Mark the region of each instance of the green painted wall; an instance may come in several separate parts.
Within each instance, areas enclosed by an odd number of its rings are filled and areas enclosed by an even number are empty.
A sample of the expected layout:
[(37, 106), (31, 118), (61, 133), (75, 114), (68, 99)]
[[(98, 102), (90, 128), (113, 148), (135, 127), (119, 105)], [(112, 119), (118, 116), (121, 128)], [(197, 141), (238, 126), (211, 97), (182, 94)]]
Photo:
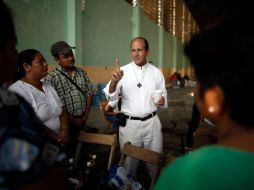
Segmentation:
[(172, 56), (173, 58), (173, 54), (174, 50), (173, 52), (172, 39), (174, 37), (164, 30), (163, 33), (164, 38), (163, 51), (163, 63), (164, 67), (169, 68), (173, 68), (173, 61)]
[(132, 7), (124, 1), (114, 0), (86, 0), (86, 9), (83, 16), (83, 36), (84, 50), (83, 59), (85, 65), (102, 66), (113, 66), (115, 58), (119, 58), (122, 65), (123, 65), (130, 61), (129, 42), (130, 44), (132, 29)]
[(81, 9), (81, 0), (5, 0), (13, 12), (14, 19), (18, 40), (17, 48), (19, 51), (29, 48), (35, 48), (42, 52), (50, 65), (55, 63), (49, 51), (51, 45), (58, 40), (65, 40), (72, 46), (76, 47), (75, 51), (76, 63), (86, 66), (105, 67), (113, 66), (115, 58), (119, 58), (122, 65), (131, 61), (129, 47), (131, 39), (136, 36), (143, 36), (148, 39), (150, 46), (151, 53), (148, 59), (154, 62), (155, 65), (161, 68), (168, 68), (171, 70), (179, 70), (183, 68), (189, 67), (188, 61), (186, 61), (182, 51), (182, 43), (163, 29), (159, 27), (145, 16), (140, 8), (131, 6), (123, 0), (85, 0), (85, 10)]
[(66, 29), (67, 25), (66, 20), (66, 0), (5, 0), (12, 12), (14, 19), (18, 41), (17, 50), (21, 51), (28, 48), (33, 48), (41, 51), (49, 63), (54, 62), (49, 50), (51, 45), (57, 40), (67, 39), (67, 33)]
[(154, 65), (158, 66), (159, 58), (158, 59), (159, 38), (159, 27), (155, 24), (141, 12), (143, 14), (140, 14), (141, 19), (140, 26), (141, 24), (140, 31), (140, 36), (141, 36), (145, 37), (148, 41), (149, 42), (150, 54), (148, 58), (148, 60), (151, 60), (154, 64)]

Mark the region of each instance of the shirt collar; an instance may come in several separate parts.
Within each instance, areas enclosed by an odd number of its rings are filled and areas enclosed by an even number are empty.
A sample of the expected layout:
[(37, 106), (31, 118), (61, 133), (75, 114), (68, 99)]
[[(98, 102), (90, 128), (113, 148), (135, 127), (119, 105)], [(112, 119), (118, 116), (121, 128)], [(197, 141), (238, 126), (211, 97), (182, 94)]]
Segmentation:
[(142, 69), (146, 69), (147, 68), (149, 63), (147, 61), (145, 65), (141, 67), (135, 64), (135, 62), (133, 60), (132, 64), (135, 70), (136, 69), (141, 70)]

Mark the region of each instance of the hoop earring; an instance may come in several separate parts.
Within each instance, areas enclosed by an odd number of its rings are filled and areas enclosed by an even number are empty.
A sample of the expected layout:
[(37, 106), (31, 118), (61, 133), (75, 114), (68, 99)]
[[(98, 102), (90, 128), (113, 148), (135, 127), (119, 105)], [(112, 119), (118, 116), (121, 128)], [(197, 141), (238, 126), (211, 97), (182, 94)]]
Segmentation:
[(209, 113), (213, 113), (215, 110), (216, 109), (212, 106), (209, 106), (208, 111)]

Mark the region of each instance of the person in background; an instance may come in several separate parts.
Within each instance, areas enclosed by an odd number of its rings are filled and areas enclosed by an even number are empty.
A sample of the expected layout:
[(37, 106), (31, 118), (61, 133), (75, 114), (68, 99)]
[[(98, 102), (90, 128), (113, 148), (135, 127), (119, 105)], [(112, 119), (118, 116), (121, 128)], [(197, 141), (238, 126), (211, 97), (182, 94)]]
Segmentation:
[(80, 131), (81, 130), (85, 129), (86, 122), (90, 111), (92, 102), (92, 98), (96, 91), (93, 84), (89, 79), (86, 73), (83, 69), (74, 66), (75, 60), (71, 47), (66, 42), (62, 41), (58, 41), (51, 46), (51, 53), (55, 60), (58, 65), (56, 69), (48, 74), (44, 79), (44, 81), (49, 82), (54, 87), (60, 98), (63, 104), (65, 109), (68, 113), (69, 122), (70, 140), (68, 151), (68, 157), (73, 157), (74, 155), (77, 143), (77, 139)]
[(182, 77), (180, 73), (177, 73), (177, 80), (179, 85), (177, 86), (181, 87), (185, 87), (185, 79)]
[(108, 121), (112, 122), (112, 124), (113, 132), (117, 134), (118, 136), (119, 130), (119, 125), (116, 120), (117, 120), (116, 115), (120, 112), (121, 108), (121, 97), (119, 96), (120, 97), (116, 100), (108, 101), (108, 102), (105, 107), (104, 109), (105, 113), (104, 112), (105, 116), (105, 117)]
[[(163, 149), (162, 146), (162, 139), (161, 124), (159, 118), (156, 114), (156, 110), (161, 107), (167, 107), (167, 94), (164, 77), (161, 71), (153, 65), (147, 62), (147, 57), (149, 53), (149, 45), (147, 40), (142, 37), (136, 37), (131, 41), (130, 46), (131, 56), (133, 61), (130, 63), (120, 68), (119, 64), (119, 60), (116, 60), (115, 67), (113, 71), (111, 80), (104, 89), (104, 91), (108, 99), (113, 100), (117, 100), (120, 93), (121, 95), (121, 111), (124, 115), (126, 119), (126, 126), (120, 126), (119, 131), (120, 148), (122, 149), (124, 144), (129, 141), (131, 144), (161, 153)], [(138, 160), (128, 157), (125, 163), (125, 167), (134, 178), (136, 175), (136, 171), (138, 163)], [(162, 94), (158, 101), (154, 102), (153, 97), (155, 90), (161, 90)], [(157, 169), (147, 164), (150, 176), (154, 176)]]
[(236, 190), (247, 189), (254, 189), (254, 182), (253, 184), (254, 173), (249, 171), (254, 171), (254, 122), (253, 118), (254, 112), (254, 92), (252, 89), (253, 82), (252, 75), (254, 68), (253, 58), (254, 44), (254, 37), (253, 39), (254, 28), (249, 24), (254, 20), (250, 17), (239, 17), (226, 18), (217, 25), (202, 32), (194, 36), (185, 48), (185, 53), (189, 57), (194, 69), (197, 80), (195, 91), (195, 99), (199, 110), (201, 114), (217, 127), (218, 140), (216, 145), (205, 146), (196, 150), (189, 154), (177, 159), (165, 169), (155, 185), (154, 190), (172, 189), (177, 190), (193, 189), (197, 190), (232, 189)]
[(178, 88), (179, 87), (178, 84), (177, 80), (178, 82), (177, 74), (179, 73), (175, 72), (169, 77), (170, 82), (172, 82), (173, 89), (174, 88)]
[(36, 115), (32, 107), (20, 96), (9, 91), (6, 87), (6, 85), (11, 83), (17, 61), (16, 40), (16, 35), (12, 18), (10, 11), (3, 1), (0, 1), (0, 21), (1, 25), (0, 36), (0, 132), (0, 180), (0, 189), (20, 189), (24, 190), (31, 189), (68, 189), (67, 177), (66, 176), (63, 168), (60, 163), (61, 159), (61, 153), (58, 152), (58, 147), (52, 143), (46, 132), (46, 128)]
[(41, 120), (47, 127), (48, 135), (53, 139), (58, 142), (61, 147), (65, 146), (69, 140), (68, 116), (64, 109), (60, 99), (53, 87), (50, 85), (40, 80), (47, 75), (48, 71), (48, 65), (42, 54), (38, 50), (32, 49), (27, 49), (19, 53), (18, 60), (16, 76), (17, 81), (9, 87), (9, 90), (15, 92), (27, 100), (31, 104), (35, 111), (37, 115)]

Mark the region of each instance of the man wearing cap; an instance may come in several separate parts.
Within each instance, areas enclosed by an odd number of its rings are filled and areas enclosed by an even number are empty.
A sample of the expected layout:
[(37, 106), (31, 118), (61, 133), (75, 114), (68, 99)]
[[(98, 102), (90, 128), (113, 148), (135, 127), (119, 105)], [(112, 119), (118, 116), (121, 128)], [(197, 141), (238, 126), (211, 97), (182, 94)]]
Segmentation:
[(80, 130), (82, 130), (86, 123), (91, 106), (92, 102), (92, 97), (95, 93), (95, 89), (93, 85), (89, 79), (85, 71), (80, 68), (74, 66), (75, 60), (71, 47), (64, 41), (58, 41), (51, 46), (51, 53), (55, 60), (58, 65), (56, 69), (47, 75), (44, 80), (51, 83), (57, 92), (65, 108), (69, 114), (70, 128), (70, 144), (69, 151), (67, 150), (68, 156), (72, 157), (76, 148), (76, 141)]

